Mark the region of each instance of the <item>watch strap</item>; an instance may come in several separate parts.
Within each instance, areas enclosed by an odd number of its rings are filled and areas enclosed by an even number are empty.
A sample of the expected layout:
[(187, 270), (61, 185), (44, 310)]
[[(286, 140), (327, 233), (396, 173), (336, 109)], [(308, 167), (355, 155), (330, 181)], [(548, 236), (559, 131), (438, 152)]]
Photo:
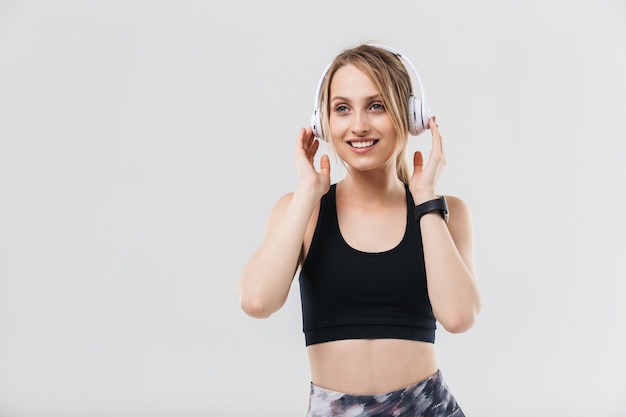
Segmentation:
[(449, 216), (447, 203), (444, 195), (434, 199), (430, 200), (415, 206), (414, 213), (415, 217), (418, 222), (422, 216), (433, 211), (439, 211), (441, 215), (445, 222), (447, 222)]

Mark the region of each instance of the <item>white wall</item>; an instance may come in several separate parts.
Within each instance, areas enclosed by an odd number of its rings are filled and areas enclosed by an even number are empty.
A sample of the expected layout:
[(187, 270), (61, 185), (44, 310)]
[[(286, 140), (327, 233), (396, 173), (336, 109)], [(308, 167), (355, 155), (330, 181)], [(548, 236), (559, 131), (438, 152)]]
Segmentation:
[[(460, 195), (471, 205), (475, 223), (478, 273), (485, 307), (474, 329), (460, 336), (437, 332), (441, 369), (468, 416), (622, 416), (626, 373), (624, 323), (626, 316), (626, 199), (624, 195), (626, 136), (626, 7), (622, 1), (526, 1), (372, 2), (246, 2), (102, 0), (0, 1), (0, 415), (9, 417), (54, 416), (295, 416), (306, 414), (309, 378), (296, 283), (286, 306), (267, 321), (252, 320), (240, 311), (235, 288), (241, 267), (260, 241), (266, 218), (276, 198), (294, 188), (293, 144), (299, 128), (308, 124), (319, 74), (331, 58), (343, 48), (365, 41), (379, 40), (404, 52), (418, 68), (444, 137), (448, 163), (439, 192)], [(429, 141), (422, 136), (410, 145), (418, 148)], [(335, 180), (342, 175), (334, 163)]]

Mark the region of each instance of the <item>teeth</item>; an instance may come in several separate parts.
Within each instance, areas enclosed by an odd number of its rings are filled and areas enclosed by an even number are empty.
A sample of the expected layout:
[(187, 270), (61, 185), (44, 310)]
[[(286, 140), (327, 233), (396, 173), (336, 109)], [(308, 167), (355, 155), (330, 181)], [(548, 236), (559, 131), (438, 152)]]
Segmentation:
[(351, 146), (355, 147), (356, 148), (363, 148), (371, 146), (376, 142), (372, 140), (372, 141), (353, 142), (351, 142)]

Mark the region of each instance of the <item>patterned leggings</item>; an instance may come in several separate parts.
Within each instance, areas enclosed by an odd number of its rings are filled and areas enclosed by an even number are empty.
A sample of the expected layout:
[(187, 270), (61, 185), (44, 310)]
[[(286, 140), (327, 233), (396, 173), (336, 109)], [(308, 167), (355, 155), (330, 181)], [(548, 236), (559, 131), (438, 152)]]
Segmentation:
[(465, 417), (444, 381), (441, 372), (437, 371), (434, 375), (423, 381), (405, 388), (384, 394), (372, 395), (352, 395), (321, 388), (311, 383), (311, 390), (309, 406), (307, 417)]

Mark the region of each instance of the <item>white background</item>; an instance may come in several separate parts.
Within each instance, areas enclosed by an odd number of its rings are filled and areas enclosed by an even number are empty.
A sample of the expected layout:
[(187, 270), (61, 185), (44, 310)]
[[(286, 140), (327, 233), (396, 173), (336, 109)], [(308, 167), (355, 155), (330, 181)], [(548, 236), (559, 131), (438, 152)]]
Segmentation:
[[(305, 416), (310, 378), (302, 332), (297, 280), (285, 307), (267, 320), (249, 319), (239, 308), (235, 288), (242, 266), (260, 242), (268, 213), (278, 197), (294, 189), (297, 180), (291, 154), (299, 127), (309, 124), (316, 84), (323, 68), (341, 50), (360, 42), (379, 41), (401, 50), (418, 67), (443, 136), (449, 161), (438, 191), (463, 197), (473, 210), (476, 238), (476, 265), (485, 308), (473, 330), (460, 336), (437, 331), (440, 367), (468, 417), (624, 416), (626, 287), (626, 164), (626, 7), (622, 1), (390, 1), (244, 2), (116, 0), (0, 1), (0, 417), (148, 416)], [(428, 146), (430, 133), (411, 140), (411, 147)], [(333, 157), (333, 179), (342, 177)]]

